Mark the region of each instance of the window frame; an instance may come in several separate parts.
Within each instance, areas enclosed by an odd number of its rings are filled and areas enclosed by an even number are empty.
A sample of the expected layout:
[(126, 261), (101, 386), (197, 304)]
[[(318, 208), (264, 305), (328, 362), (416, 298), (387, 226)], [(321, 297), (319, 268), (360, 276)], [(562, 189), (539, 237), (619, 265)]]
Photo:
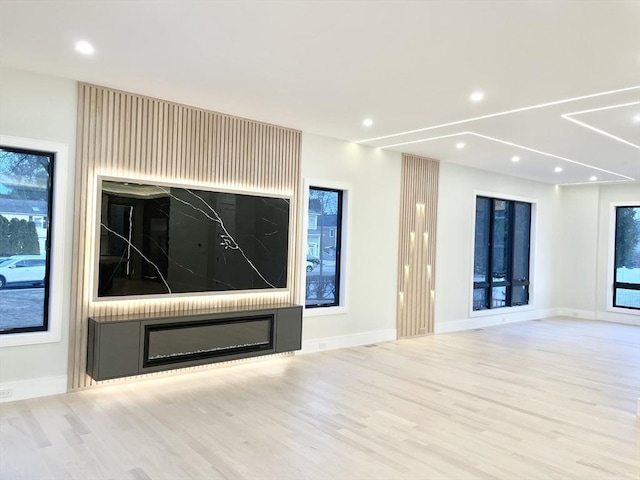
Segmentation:
[(615, 202), (610, 204), (610, 208), (609, 237), (608, 235), (609, 243), (607, 277), (606, 310), (610, 312), (620, 313), (628, 315), (637, 315), (640, 309), (633, 307), (615, 306), (616, 283), (623, 283), (623, 285), (630, 285), (634, 288), (635, 284), (628, 284), (621, 282), (616, 282), (615, 262), (616, 248), (617, 208), (634, 207), (639, 207), (640, 205), (636, 200), (629, 202)]
[[(508, 314), (533, 310), (535, 309), (535, 270), (537, 222), (538, 199), (496, 192), (477, 190), (473, 191), (472, 212), (473, 223), (471, 227), (470, 238), (471, 253), (470, 258), (469, 304), (469, 318)], [(530, 205), (529, 244), (528, 273), (528, 304), (488, 308), (478, 310), (474, 310), (474, 291), (476, 287), (475, 276), (475, 251), (476, 215), (477, 201), (479, 197), (485, 197), (491, 200), (505, 200), (505, 201), (526, 203)], [(511, 287), (521, 285), (522, 281), (511, 281), (509, 282), (500, 282)], [(509, 268), (512, 268), (513, 258), (508, 258)], [(492, 235), (491, 228), (488, 235)]]
[[(23, 154), (36, 155), (42, 157), (48, 157), (50, 162), (49, 173), (47, 180), (47, 218), (49, 219), (46, 231), (47, 236), (45, 246), (45, 252), (40, 252), (46, 256), (44, 261), (45, 273), (44, 291), (43, 302), (43, 313), (42, 324), (38, 326), (22, 327), (17, 327), (12, 329), (0, 331), (0, 336), (32, 332), (45, 332), (49, 330), (49, 319), (50, 315), (49, 306), (50, 287), (51, 249), (51, 237), (52, 231), (51, 226), (54, 221), (52, 217), (53, 212), (55, 173), (56, 163), (55, 153), (39, 150), (21, 148), (0, 144), (0, 149), (18, 154), (23, 153)], [(24, 268), (42, 266), (38, 261), (30, 259), (24, 259), (15, 264), (15, 268)]]
[(67, 144), (29, 138), (0, 135), (0, 145), (10, 148), (51, 153), (54, 157), (52, 180), (52, 196), (49, 231), (49, 279), (48, 298), (45, 307), (48, 311), (48, 330), (15, 332), (0, 335), (0, 347), (7, 347), (60, 342), (62, 337), (62, 326), (66, 301), (65, 288), (65, 273), (68, 264), (65, 243), (66, 210), (72, 197), (68, 191), (69, 149)]
[[(301, 272), (299, 284), (299, 303), (303, 306), (304, 316), (309, 317), (344, 314), (349, 312), (348, 306), (349, 292), (348, 284), (350, 257), (350, 238), (349, 234), (350, 224), (349, 206), (353, 199), (353, 186), (345, 183), (311, 179), (304, 179), (303, 184), (303, 192), (301, 205), (303, 229), (301, 235), (302, 245), (300, 257)], [(342, 192), (341, 218), (339, 225), (340, 254), (339, 267), (339, 283), (338, 304), (329, 306), (306, 307), (306, 267), (309, 215), (308, 205), (310, 188), (314, 188), (330, 190), (338, 190)]]

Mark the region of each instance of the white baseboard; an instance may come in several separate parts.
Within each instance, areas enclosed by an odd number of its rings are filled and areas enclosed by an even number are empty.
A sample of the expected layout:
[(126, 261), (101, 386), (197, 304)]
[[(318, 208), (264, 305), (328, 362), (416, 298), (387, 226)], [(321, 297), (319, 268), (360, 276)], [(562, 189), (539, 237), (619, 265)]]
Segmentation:
[(12, 382), (8, 382), (0, 384), (0, 392), (3, 394), (0, 397), (0, 403), (15, 401), (46, 396), (59, 394), (67, 392), (67, 376), (48, 377)]
[(575, 318), (587, 320), (597, 320), (595, 311), (592, 311), (576, 309), (563, 307), (564, 308), (560, 308), (559, 316)]
[(439, 334), (488, 327), (510, 323), (527, 321), (560, 315), (560, 309), (555, 308), (551, 309), (528, 310), (515, 313), (506, 313), (499, 315), (479, 316), (472, 318), (461, 320), (446, 322), (436, 323), (434, 327), (434, 333)]
[(365, 332), (338, 336), (310, 339), (302, 341), (302, 350), (295, 353), (297, 354), (305, 354), (328, 350), (358, 346), (382, 342), (393, 341), (397, 339), (397, 329), (384, 330)]
[(607, 312), (601, 311), (596, 313), (596, 319), (602, 321), (625, 324), (629, 325), (640, 326), (640, 315), (635, 313), (631, 314), (625, 314), (613, 312)]
[(560, 316), (590, 320), (594, 320), (640, 326), (640, 315), (635, 313), (628, 313), (630, 314), (605, 311), (589, 311), (566, 308), (561, 308)]

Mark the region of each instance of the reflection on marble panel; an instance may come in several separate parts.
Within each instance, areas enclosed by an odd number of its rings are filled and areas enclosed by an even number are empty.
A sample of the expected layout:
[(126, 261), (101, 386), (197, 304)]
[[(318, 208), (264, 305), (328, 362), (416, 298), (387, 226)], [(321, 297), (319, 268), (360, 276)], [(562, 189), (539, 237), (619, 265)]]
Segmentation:
[(169, 186), (102, 180), (101, 195), (98, 297), (155, 294), (228, 291), (287, 288), (287, 272), (290, 201), (285, 198), (211, 191)]

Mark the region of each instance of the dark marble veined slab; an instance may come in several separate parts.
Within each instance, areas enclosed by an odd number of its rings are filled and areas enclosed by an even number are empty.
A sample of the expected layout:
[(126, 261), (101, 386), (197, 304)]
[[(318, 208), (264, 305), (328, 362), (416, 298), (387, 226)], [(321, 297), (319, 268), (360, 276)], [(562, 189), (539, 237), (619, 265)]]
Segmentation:
[(249, 291), (287, 288), (290, 202), (288, 198), (214, 191), (172, 186), (102, 180), (100, 221), (98, 297), (117, 297), (133, 295), (153, 295), (227, 291)]

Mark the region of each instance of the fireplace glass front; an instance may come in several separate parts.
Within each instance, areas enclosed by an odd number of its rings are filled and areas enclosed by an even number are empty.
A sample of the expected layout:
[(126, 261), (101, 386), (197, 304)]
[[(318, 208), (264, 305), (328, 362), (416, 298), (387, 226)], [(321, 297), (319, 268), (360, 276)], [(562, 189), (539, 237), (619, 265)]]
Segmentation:
[(183, 323), (174, 323), (145, 326), (144, 367), (168, 364), (239, 353), (273, 349), (273, 316), (262, 316), (258, 317), (219, 321), (214, 320)]

